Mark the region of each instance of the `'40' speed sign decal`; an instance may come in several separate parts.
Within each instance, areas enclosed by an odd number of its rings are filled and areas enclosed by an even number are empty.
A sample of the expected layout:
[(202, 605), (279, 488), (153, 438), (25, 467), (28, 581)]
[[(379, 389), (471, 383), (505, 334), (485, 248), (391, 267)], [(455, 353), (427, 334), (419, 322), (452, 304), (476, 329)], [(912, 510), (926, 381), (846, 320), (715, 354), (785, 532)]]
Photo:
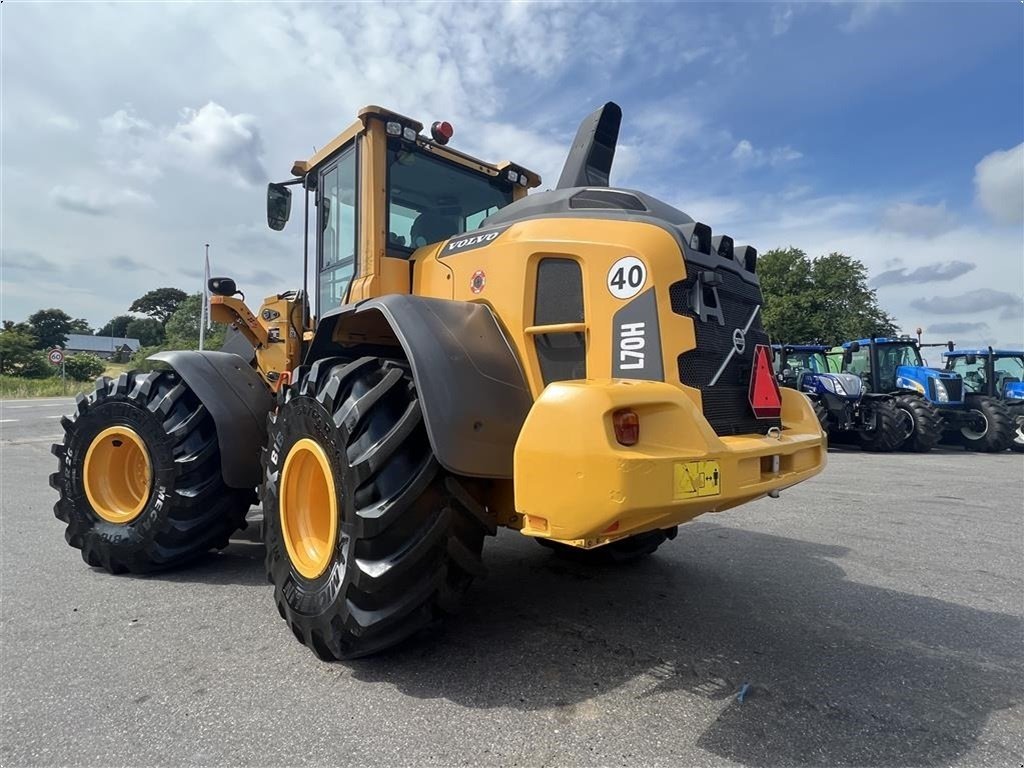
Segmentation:
[(607, 280), (607, 286), (610, 293), (618, 299), (629, 299), (638, 294), (645, 285), (647, 277), (645, 264), (638, 258), (634, 256), (628, 256), (619, 259), (614, 263), (608, 273)]

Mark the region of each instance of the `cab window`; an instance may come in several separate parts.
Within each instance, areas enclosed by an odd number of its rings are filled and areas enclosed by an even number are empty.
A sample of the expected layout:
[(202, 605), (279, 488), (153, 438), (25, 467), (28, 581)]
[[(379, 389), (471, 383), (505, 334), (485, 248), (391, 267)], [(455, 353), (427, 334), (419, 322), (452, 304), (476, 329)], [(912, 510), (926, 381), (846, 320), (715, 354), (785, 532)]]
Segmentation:
[(388, 250), (406, 258), (413, 250), (479, 227), (485, 218), (512, 201), (512, 185), (507, 180), (469, 169), (431, 154), (423, 149), (391, 141), (388, 150)]
[(356, 230), (356, 154), (354, 144), (321, 172), (318, 187), (318, 219), (320, 232), (318, 260), (318, 310), (320, 314), (344, 303), (355, 272)]

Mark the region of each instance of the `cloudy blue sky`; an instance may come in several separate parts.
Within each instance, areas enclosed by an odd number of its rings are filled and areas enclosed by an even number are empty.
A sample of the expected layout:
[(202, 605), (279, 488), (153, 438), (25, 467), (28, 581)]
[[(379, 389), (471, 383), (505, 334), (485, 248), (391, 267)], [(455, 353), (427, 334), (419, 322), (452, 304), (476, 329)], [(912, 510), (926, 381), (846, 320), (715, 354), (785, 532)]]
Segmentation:
[(579, 118), (608, 99), (624, 106), (624, 126), (612, 183), (644, 189), (759, 250), (794, 245), (815, 255), (839, 249), (866, 262), (883, 306), (909, 331), (921, 325), (930, 339), (1021, 345), (1024, 330), (1024, 4), (1010, 0), (990, 3), (473, 4), (3, 4), (0, 9), (2, 44), (2, 318), (20, 320), (39, 307), (56, 305), (99, 326), (147, 289), (163, 284), (198, 290), (203, 243), (211, 242), (215, 272), (234, 275), (252, 298), (301, 281), (301, 244), (298, 229), (272, 234), (264, 224), (264, 186), (345, 127), (362, 104), (379, 103), (422, 120), (449, 119), (456, 127), (455, 145), (490, 160), (515, 159), (554, 182)]

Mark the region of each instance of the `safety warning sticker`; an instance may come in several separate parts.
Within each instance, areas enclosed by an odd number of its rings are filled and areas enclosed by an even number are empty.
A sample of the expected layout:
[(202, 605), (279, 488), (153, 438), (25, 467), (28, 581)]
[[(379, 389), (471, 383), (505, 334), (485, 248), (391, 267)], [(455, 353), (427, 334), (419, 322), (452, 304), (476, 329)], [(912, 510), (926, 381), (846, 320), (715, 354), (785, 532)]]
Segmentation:
[(721, 473), (718, 461), (709, 460), (705, 461), (681, 462), (674, 463), (674, 500), (680, 500), (689, 498), (721, 495)]

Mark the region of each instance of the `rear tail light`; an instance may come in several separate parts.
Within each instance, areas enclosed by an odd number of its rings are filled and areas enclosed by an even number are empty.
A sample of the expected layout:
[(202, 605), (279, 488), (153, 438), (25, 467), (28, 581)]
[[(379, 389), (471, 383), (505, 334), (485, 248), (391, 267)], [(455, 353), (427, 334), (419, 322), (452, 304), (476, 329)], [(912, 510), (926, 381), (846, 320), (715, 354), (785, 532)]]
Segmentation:
[(624, 446), (634, 446), (639, 440), (640, 429), (639, 422), (639, 418), (635, 411), (628, 409), (621, 409), (613, 412), (613, 426), (617, 442)]

